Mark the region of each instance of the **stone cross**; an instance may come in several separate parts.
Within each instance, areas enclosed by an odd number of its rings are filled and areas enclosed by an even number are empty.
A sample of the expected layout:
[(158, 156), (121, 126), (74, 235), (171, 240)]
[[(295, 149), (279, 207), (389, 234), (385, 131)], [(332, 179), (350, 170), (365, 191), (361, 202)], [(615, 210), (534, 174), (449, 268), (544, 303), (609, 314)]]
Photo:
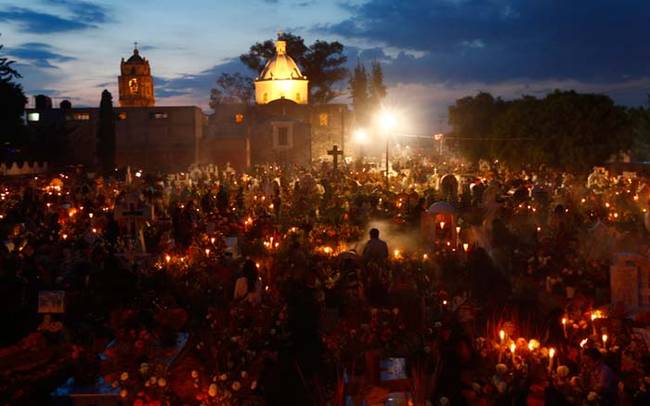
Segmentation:
[(332, 149), (328, 151), (327, 152), (328, 155), (332, 155), (333, 157), (333, 166), (335, 171), (337, 171), (338, 167), (338, 160), (339, 156), (343, 156), (343, 150), (338, 150), (338, 145), (334, 145)]

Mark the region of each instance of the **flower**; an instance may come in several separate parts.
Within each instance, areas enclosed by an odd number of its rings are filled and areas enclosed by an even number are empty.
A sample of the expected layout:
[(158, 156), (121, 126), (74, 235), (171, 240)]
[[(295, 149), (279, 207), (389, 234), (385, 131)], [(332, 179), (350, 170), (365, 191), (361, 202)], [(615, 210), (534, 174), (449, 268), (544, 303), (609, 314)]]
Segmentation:
[(234, 383), (233, 381), (232, 388), (234, 391), (238, 391), (241, 387), (241, 385), (239, 381), (235, 381)]
[(219, 376), (219, 379), (222, 381), (226, 381), (227, 379), (227, 374), (223, 374)]
[(122, 389), (120, 392), (120, 397), (122, 398), (126, 398), (128, 395), (128, 390), (126, 389)]
[(162, 378), (159, 378), (157, 382), (159, 387), (165, 387), (167, 383), (165, 378), (161, 377)]
[(191, 372), (191, 377), (194, 378), (198, 378), (199, 375), (198, 372), (199, 371), (193, 370)]
[(241, 374), (242, 379), (246, 379), (248, 375), (249, 374), (245, 371), (242, 371)]
[(217, 385), (213, 383), (209, 385), (208, 391), (208, 395), (211, 397), (215, 397), (217, 394)]
[(120, 376), (120, 380), (122, 381), (126, 381), (129, 377), (128, 372), (122, 372), (122, 374)]
[(558, 377), (562, 378), (566, 378), (570, 372), (568, 367), (564, 365), (558, 366), (557, 373)]
[(592, 391), (588, 393), (587, 398), (588, 401), (593, 402), (597, 400), (598, 399), (598, 395), (597, 393)]
[(500, 363), (496, 365), (496, 373), (500, 375), (506, 374), (508, 370), (508, 366), (506, 364)]

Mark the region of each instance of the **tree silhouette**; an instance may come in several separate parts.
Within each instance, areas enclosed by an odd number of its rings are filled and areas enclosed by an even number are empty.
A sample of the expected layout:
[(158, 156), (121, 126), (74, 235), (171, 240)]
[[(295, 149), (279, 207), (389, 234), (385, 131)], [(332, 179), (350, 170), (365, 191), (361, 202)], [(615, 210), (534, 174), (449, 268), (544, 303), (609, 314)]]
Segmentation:
[(98, 161), (102, 171), (105, 175), (111, 174), (115, 167), (116, 151), (115, 116), (113, 106), (112, 95), (106, 88), (102, 93), (99, 111), (98, 129), (97, 136), (97, 151)]

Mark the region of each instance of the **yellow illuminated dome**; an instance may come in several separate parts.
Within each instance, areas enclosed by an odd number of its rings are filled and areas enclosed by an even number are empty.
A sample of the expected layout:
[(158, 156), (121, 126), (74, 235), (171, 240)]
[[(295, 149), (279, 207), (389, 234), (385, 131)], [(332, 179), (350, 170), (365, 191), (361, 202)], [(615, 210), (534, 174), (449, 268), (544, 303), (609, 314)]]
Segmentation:
[(286, 42), (279, 39), (276, 43), (276, 55), (267, 62), (259, 77), (255, 80), (256, 100), (257, 104), (265, 104), (278, 99), (288, 99), (300, 104), (308, 104), (308, 81), (306, 77), (302, 75), (298, 66), (293, 59), (286, 52)]

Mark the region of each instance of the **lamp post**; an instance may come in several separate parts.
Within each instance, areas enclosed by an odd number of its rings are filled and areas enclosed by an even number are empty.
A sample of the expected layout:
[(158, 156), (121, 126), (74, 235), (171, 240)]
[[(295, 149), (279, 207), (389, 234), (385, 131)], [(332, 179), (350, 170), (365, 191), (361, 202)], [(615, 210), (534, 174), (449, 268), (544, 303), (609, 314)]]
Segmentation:
[(380, 114), (379, 119), (379, 123), (384, 134), (386, 140), (385, 151), (386, 156), (385, 169), (385, 179), (386, 187), (389, 188), (389, 149), (390, 131), (394, 128), (396, 124), (396, 120), (394, 115), (389, 111), (383, 110)]

